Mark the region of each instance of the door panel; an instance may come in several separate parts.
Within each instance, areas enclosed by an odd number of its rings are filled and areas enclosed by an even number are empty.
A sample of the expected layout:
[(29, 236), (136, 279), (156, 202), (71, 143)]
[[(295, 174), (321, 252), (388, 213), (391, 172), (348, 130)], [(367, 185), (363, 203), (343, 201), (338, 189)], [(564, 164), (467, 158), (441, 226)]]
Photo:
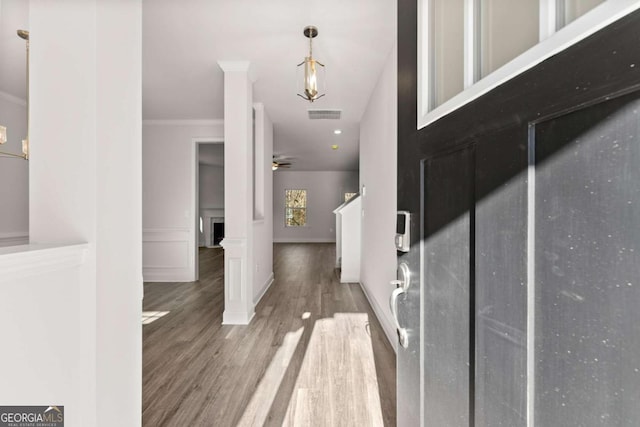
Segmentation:
[[(423, 292), (409, 292), (403, 304), (411, 308), (401, 324), (415, 322), (416, 299), (420, 302), (420, 326), (412, 326), (413, 335), (420, 331), (422, 342), (405, 355), (398, 350), (398, 426), (417, 426), (416, 406), (420, 406), (422, 424), (442, 426), (640, 426), (640, 169), (640, 48), (640, 11), (635, 11), (423, 128), (417, 130), (416, 0), (398, 0), (398, 209), (416, 212), (422, 223), (419, 232), (412, 226), (412, 252), (398, 257), (409, 264), (415, 283), (420, 281)], [(419, 396), (416, 390), (417, 378), (421, 382)], [(401, 407), (412, 415), (404, 418)]]
[(636, 93), (596, 105), (537, 124), (535, 130), (535, 233), (535, 412), (536, 425), (637, 425), (640, 419), (640, 263), (640, 102)]
[(473, 212), (472, 165), (473, 153), (471, 148), (435, 157), (425, 161), (423, 171), (424, 183), (423, 238), (424, 276), (423, 291), (424, 393), (424, 426), (468, 426), (470, 421), (470, 402), (473, 362), (470, 352), (471, 327), (470, 312), (472, 293), (470, 282), (470, 250)]
[[(475, 258), (476, 316), (476, 377), (475, 392), (476, 426), (492, 426), (525, 427), (527, 417), (527, 390), (526, 386), (527, 360), (527, 243), (527, 190), (526, 173), (514, 174), (514, 169), (527, 161), (526, 148), (527, 130), (516, 129), (497, 132), (486, 138), (476, 148), (476, 193), (485, 195), (478, 201), (476, 208)], [(523, 141), (519, 145), (513, 141)]]

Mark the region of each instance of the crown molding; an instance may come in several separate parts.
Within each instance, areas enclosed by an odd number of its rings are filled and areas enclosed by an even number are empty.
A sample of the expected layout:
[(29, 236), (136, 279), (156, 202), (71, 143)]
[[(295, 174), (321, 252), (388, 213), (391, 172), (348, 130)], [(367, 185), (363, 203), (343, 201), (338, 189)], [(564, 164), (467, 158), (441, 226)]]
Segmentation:
[(7, 93), (2, 91), (0, 91), (0, 99), (25, 107), (27, 106), (27, 102), (26, 100)]
[(254, 67), (251, 67), (251, 61), (241, 60), (234, 61), (228, 60), (219, 60), (218, 64), (224, 73), (231, 72), (242, 72), (247, 73), (248, 78), (252, 83), (256, 83), (257, 77)]
[(180, 119), (176, 120), (170, 119), (149, 119), (141, 121), (144, 126), (200, 126), (198, 127), (207, 126), (224, 126), (224, 119)]

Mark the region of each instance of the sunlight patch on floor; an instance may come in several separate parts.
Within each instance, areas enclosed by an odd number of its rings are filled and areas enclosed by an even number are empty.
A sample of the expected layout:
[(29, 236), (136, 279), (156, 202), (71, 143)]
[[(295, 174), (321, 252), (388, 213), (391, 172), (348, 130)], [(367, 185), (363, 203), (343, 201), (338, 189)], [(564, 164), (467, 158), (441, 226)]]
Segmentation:
[(278, 390), (302, 335), (304, 328), (302, 327), (296, 331), (287, 333), (284, 338), (282, 344), (277, 350), (256, 390), (247, 406), (238, 426), (255, 426), (264, 425), (269, 412)]
[(143, 311), (142, 314), (142, 324), (145, 325), (149, 324), (168, 314), (170, 312), (168, 311)]
[(364, 313), (336, 313), (333, 318), (320, 319), (315, 322), (313, 331), (309, 341), (283, 425), (289, 426), (336, 425), (343, 425), (346, 420), (358, 420), (358, 425), (383, 426), (383, 420), (374, 358), (369, 329), (368, 315)]

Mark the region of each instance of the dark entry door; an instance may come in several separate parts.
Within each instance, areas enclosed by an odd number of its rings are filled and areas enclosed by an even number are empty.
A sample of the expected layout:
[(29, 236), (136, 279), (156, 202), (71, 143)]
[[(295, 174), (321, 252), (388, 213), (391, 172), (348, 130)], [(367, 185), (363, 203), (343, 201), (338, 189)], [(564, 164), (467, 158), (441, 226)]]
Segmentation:
[(473, 360), (472, 347), (473, 327), (470, 309), (473, 298), (473, 290), (470, 285), (471, 267), (471, 249), (473, 222), (473, 178), (472, 174), (473, 150), (468, 147), (456, 151), (435, 156), (425, 160), (422, 165), (423, 186), (422, 235), (422, 254), (424, 266), (424, 279), (422, 309), (423, 344), (421, 348), (425, 357), (423, 367), (424, 413), (433, 425), (448, 426), (468, 426), (470, 418), (471, 383)]
[[(399, 262), (408, 263), (416, 290), (398, 302), (399, 317), (409, 332), (409, 341), (420, 345), (398, 350), (398, 418), (400, 426), (623, 426), (640, 425), (640, 283), (640, 13), (630, 15), (421, 130), (416, 130), (415, 2), (399, 0), (399, 96), (398, 209), (412, 212), (411, 252), (399, 255)], [(419, 304), (419, 315), (402, 316), (412, 304)], [(404, 365), (419, 359), (412, 376)]]
[(532, 172), (531, 204), (535, 214), (531, 216), (532, 228), (531, 279), (535, 285), (533, 305), (534, 361), (531, 368), (535, 373), (534, 415), (538, 425), (638, 425), (640, 421), (640, 334), (640, 281), (640, 93), (635, 92), (536, 123), (531, 142), (531, 160)]

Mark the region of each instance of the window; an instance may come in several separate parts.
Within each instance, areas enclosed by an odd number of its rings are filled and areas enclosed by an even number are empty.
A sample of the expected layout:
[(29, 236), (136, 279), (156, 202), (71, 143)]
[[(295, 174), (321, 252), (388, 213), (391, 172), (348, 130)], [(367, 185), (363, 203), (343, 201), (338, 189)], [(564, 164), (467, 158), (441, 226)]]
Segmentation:
[(530, 0), (514, 2), (510, 0), (481, 0), (478, 4), (480, 17), (479, 27), (475, 36), (479, 42), (480, 78), (483, 78), (533, 46), (539, 42), (540, 12), (540, 0)]
[(465, 0), (433, 0), (431, 14), (431, 39), (433, 44), (430, 48), (432, 57), (431, 71), (432, 75), (431, 88), (432, 92), (431, 107), (437, 107), (457, 94), (464, 90), (464, 56)]
[(347, 192), (345, 193), (344, 194), (344, 201), (346, 202), (350, 200), (353, 197), (357, 195), (357, 193), (351, 192)]
[[(570, 39), (576, 41), (595, 31), (593, 22), (598, 20), (603, 26), (624, 9), (611, 1), (596, 0), (418, 0), (418, 90), (419, 128), (423, 127), (516, 75), (545, 59)], [(546, 41), (559, 30), (572, 24), (573, 30), (554, 40)], [(591, 22), (583, 19), (579, 25), (573, 25), (574, 21), (591, 12)], [(594, 19), (600, 4), (606, 19)], [(544, 47), (530, 50), (542, 42)], [(467, 96), (456, 96), (465, 92)]]
[(306, 226), (307, 219), (307, 214), (306, 210), (307, 204), (307, 191), (302, 189), (293, 189), (289, 190), (285, 190), (285, 227), (299, 227)]
[(567, 25), (597, 6), (605, 0), (566, 0), (558, 2), (556, 15), (557, 19), (557, 27), (558, 29)]

